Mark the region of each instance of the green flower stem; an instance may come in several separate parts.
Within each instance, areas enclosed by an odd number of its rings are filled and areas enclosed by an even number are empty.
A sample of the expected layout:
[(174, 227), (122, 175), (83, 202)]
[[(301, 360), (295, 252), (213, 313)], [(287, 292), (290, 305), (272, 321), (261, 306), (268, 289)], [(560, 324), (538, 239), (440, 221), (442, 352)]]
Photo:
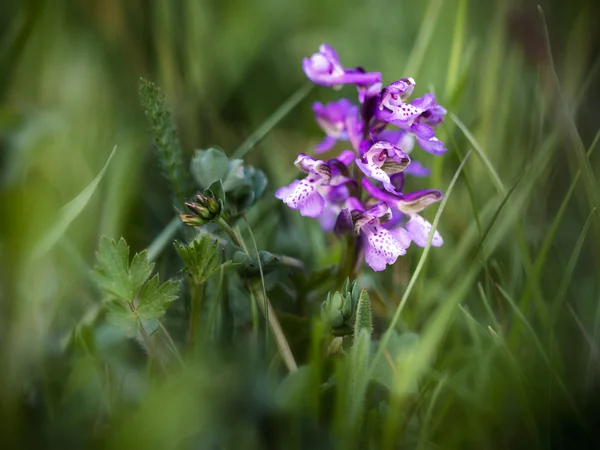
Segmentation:
[(297, 370), (297, 365), (288, 343), (275, 312), (268, 298), (264, 296), (262, 290), (252, 287), (253, 294), (263, 313), (267, 319), (282, 358), (288, 368), (289, 372), (293, 372)]
[(339, 263), (337, 284), (340, 289), (347, 278), (353, 279), (355, 274), (356, 259), (358, 248), (356, 235), (352, 235), (345, 238), (343, 253)]
[(191, 304), (190, 319), (188, 337), (188, 341), (192, 344), (194, 343), (197, 335), (198, 326), (199, 320), (200, 306), (202, 295), (203, 285), (193, 278), (191, 285)]
[[(290, 372), (297, 370), (297, 365), (294, 358), (287, 340), (268, 297), (258, 290), (251, 287), (251, 292), (258, 301), (258, 303), (272, 331), (281, 356)], [(223, 218), (219, 218), (217, 222), (228, 235), (234, 243), (240, 247), (248, 257), (251, 257), (247, 248), (243, 241), (235, 231)]]

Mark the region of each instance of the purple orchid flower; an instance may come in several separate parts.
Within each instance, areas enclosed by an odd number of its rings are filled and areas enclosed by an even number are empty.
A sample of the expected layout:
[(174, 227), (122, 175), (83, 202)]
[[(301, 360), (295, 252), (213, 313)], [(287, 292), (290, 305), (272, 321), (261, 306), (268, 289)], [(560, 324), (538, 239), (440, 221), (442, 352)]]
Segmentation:
[(341, 153), (337, 158), (326, 161), (331, 169), (331, 178), (328, 185), (321, 185), (318, 190), (324, 199), (324, 206), (322, 214), (319, 217), (319, 221), (323, 230), (328, 232), (334, 230), (339, 215), (343, 209), (347, 207), (346, 201), (350, 196), (350, 190), (349, 186), (357, 184), (353, 179), (346, 176), (347, 168), (354, 158), (354, 152), (348, 150)]
[(366, 238), (366, 243), (365, 258), (368, 265), (375, 271), (381, 271), (385, 269), (387, 264), (391, 265), (396, 262), (397, 257), (405, 254), (407, 249), (410, 245), (411, 239), (409, 234), (404, 228), (399, 228), (392, 230), (388, 230), (382, 226), (382, 222), (391, 217), (391, 211), (389, 207), (386, 203), (381, 203), (357, 215), (354, 220), (355, 229), (357, 233), (363, 233)]
[(382, 182), (385, 189), (393, 193), (397, 193), (390, 179), (389, 175), (399, 173), (405, 170), (409, 165), (411, 161), (407, 154), (387, 141), (376, 141), (361, 158), (356, 159), (356, 163), (363, 173), (368, 176)]
[[(341, 100), (324, 105), (318, 101), (313, 104), (313, 109), (315, 116), (317, 122), (326, 134), (324, 140), (315, 147), (316, 153), (322, 153), (332, 148), (337, 140), (349, 140), (350, 135), (360, 134), (361, 123), (358, 119), (358, 108), (345, 98)], [(358, 128), (356, 130), (348, 130), (349, 126)]]
[(281, 200), (292, 209), (300, 209), (301, 215), (314, 218), (320, 216), (323, 211), (325, 201), (318, 188), (323, 185), (328, 185), (331, 179), (331, 168), (325, 161), (317, 160), (304, 154), (300, 154), (294, 163), (299, 169), (308, 174), (303, 180), (296, 180), (286, 187), (282, 187), (276, 191), (275, 196)]
[(419, 122), (432, 126), (436, 126), (440, 124), (444, 121), (444, 117), (447, 113), (446, 109), (442, 107), (435, 101), (435, 96), (431, 93), (427, 93), (421, 98), (413, 99), (412, 105), (425, 110), (419, 117)]
[[(392, 206), (402, 213), (410, 218), (406, 224), (406, 228), (415, 244), (421, 247), (425, 247), (432, 225), (425, 219), (417, 214), (430, 205), (441, 200), (444, 196), (440, 191), (431, 189), (422, 190), (411, 193), (396, 195), (391, 194), (375, 186), (367, 179), (363, 179), (362, 183), (364, 188), (371, 196)], [(444, 242), (439, 232), (435, 230), (432, 240), (431, 246), (441, 246)]]
[(302, 63), (304, 72), (311, 81), (324, 86), (332, 87), (344, 84), (351, 84), (370, 85), (381, 81), (381, 74), (377, 72), (367, 73), (361, 68), (348, 69), (343, 67), (335, 50), (326, 44), (322, 44), (319, 48), (319, 52), (314, 54), (309, 58), (304, 58)]
[[(303, 216), (318, 218), (324, 231), (333, 231), (338, 235), (354, 236), (359, 250), (356, 262), (363, 258), (376, 271), (384, 270), (388, 264), (393, 264), (413, 242), (420, 247), (426, 247), (432, 225), (419, 214), (424, 208), (443, 199), (443, 193), (433, 189), (404, 193), (405, 182), (411, 180), (405, 176), (428, 177), (430, 170), (408, 156), (416, 144), (429, 153), (439, 155), (446, 151), (444, 144), (437, 139), (434, 129), (444, 121), (446, 110), (436, 102), (433, 94), (429, 93), (408, 102), (416, 86), (413, 78), (403, 78), (382, 88), (380, 73), (367, 73), (363, 68), (343, 68), (335, 50), (323, 44), (317, 53), (303, 60), (303, 68), (309, 79), (318, 84), (335, 88), (343, 84), (353, 84), (357, 87), (359, 104), (354, 106), (347, 98), (326, 104), (316, 102), (313, 106), (316, 119), (326, 136), (315, 148), (317, 154), (329, 150), (338, 141), (349, 141), (353, 150), (345, 150), (336, 158), (322, 161), (303, 154), (298, 155), (295, 165), (308, 175), (276, 191), (275, 195), (293, 209), (298, 209)], [(431, 246), (443, 245), (443, 239), (437, 230), (433, 233)], [(364, 177), (351, 167), (352, 163), (363, 173)]]

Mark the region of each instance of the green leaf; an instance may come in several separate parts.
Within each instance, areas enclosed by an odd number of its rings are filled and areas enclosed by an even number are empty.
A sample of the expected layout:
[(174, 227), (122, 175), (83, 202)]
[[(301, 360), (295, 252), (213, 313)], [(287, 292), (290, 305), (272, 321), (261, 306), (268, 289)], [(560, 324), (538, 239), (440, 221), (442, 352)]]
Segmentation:
[(218, 179), (209, 186), (204, 192), (205, 195), (209, 195), (214, 198), (218, 200), (222, 201), (223, 205), (225, 204), (226, 200), (226, 196), (223, 185), (221, 179)]
[(137, 313), (140, 319), (147, 320), (159, 320), (165, 313), (166, 309), (170, 303), (177, 299), (177, 295), (179, 290), (179, 281), (168, 281), (164, 283), (160, 283), (158, 273), (145, 284), (140, 293), (139, 298), (139, 302), (136, 308)]
[(139, 321), (137, 316), (133, 314), (129, 306), (125, 302), (113, 299), (106, 302), (105, 305), (107, 312), (107, 321), (119, 329), (128, 337), (134, 337), (137, 333)]
[(315, 386), (313, 382), (313, 368), (308, 366), (300, 366), (297, 370), (292, 372), (285, 377), (278, 387), (275, 394), (275, 402), (278, 407), (285, 411), (292, 411), (296, 412), (300, 409), (306, 409), (306, 399), (311, 390), (318, 390), (318, 385)]
[[(372, 378), (391, 390), (393, 389), (395, 374), (403, 372), (401, 366), (405, 356), (418, 347), (419, 337), (417, 334), (410, 332), (399, 334), (393, 329), (384, 349), (390, 359), (384, 358), (379, 359), (372, 374)], [(411, 388), (411, 392), (417, 392), (416, 382)]]
[(146, 253), (144, 252), (134, 258), (131, 271), (129, 265), (129, 248), (125, 240), (122, 238), (117, 242), (103, 235), (101, 241), (99, 250), (97, 253), (97, 264), (92, 275), (101, 289), (123, 301), (129, 302), (133, 300), (152, 271), (153, 265), (147, 261)]
[(355, 341), (359, 338), (360, 333), (365, 332), (370, 336), (372, 332), (372, 324), (371, 301), (367, 291), (363, 289), (361, 293), (359, 298), (356, 312), (355, 333)]
[(371, 346), (372, 321), (371, 302), (367, 291), (363, 290), (360, 295), (357, 306), (354, 341), (351, 356), (351, 360), (353, 379), (352, 385), (350, 417), (352, 426), (356, 425), (363, 414), (365, 396), (369, 380), (369, 369), (368, 369)]
[(116, 151), (116, 146), (115, 146), (102, 169), (90, 184), (76, 197), (61, 209), (59, 216), (56, 222), (50, 226), (48, 231), (40, 240), (34, 250), (34, 258), (38, 258), (42, 256), (52, 248), (59, 240), (67, 230), (69, 226), (79, 215), (88, 203), (104, 175)]
[(234, 269), (240, 265), (234, 257), (234, 261), (228, 261), (222, 264), (220, 263), (219, 252), (217, 241), (213, 242), (208, 234), (203, 234), (188, 245), (177, 242), (174, 243), (175, 248), (183, 262), (185, 266), (185, 270), (194, 278), (197, 283), (202, 283), (215, 275), (219, 274), (223, 271), (228, 271)]
[(229, 160), (222, 150), (214, 148), (211, 148), (207, 150), (196, 150), (195, 154), (191, 162), (191, 172), (199, 187), (203, 189), (208, 188), (211, 184), (220, 179), (225, 179), (229, 169)]

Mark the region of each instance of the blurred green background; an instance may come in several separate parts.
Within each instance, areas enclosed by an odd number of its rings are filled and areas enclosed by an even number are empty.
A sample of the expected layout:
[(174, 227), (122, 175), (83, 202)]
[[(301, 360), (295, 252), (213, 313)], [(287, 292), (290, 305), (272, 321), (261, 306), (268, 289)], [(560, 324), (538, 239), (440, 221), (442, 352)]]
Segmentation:
[[(541, 1), (548, 24), (556, 71), (567, 107), (563, 109), (551, 75), (544, 34), (534, 1), (432, 0), (428, 1), (195, 0), (10, 0), (0, 3), (0, 385), (4, 431), (39, 423), (19, 406), (52, 358), (60, 360), (62, 338), (99, 297), (88, 277), (100, 236), (124, 237), (136, 252), (146, 248), (171, 220), (174, 212), (167, 182), (161, 177), (138, 96), (138, 78), (147, 77), (163, 88), (188, 160), (195, 149), (218, 146), (230, 153), (305, 81), (300, 62), (325, 42), (336, 48), (344, 64), (382, 72), (385, 83), (410, 75), (417, 80), (417, 95), (431, 88), (445, 107), (471, 131), (469, 140), (450, 117), (439, 132), (450, 151), (439, 159), (420, 153), (422, 161), (435, 169), (431, 179), (414, 181), (413, 187), (446, 188), (460, 161), (476, 141), (502, 181), (502, 190), (478, 154), (471, 154), (465, 177), (458, 182), (438, 226), (446, 245), (433, 251), (405, 320), (409, 329), (421, 330), (448, 296), (472, 311), (474, 317), (485, 316), (477, 283), (493, 298), (500, 298), (489, 279), (502, 279), (503, 288), (516, 299), (535, 330), (556, 329), (556, 346), (547, 349), (554, 366), (578, 396), (593, 385), (596, 356), (600, 327), (598, 323), (600, 234), (598, 218), (592, 219), (589, 235), (572, 268), (569, 261), (600, 187), (579, 182), (537, 276), (529, 286), (536, 256), (581, 162), (566, 117), (573, 117), (586, 151), (600, 126), (599, 35), (600, 3), (593, 1)], [(246, 159), (266, 172), (270, 182), (263, 212), (250, 217), (260, 247), (300, 257), (312, 268), (334, 262), (340, 248), (333, 238), (321, 236), (317, 224), (288, 212), (270, 197), (274, 190), (297, 175), (292, 163), (298, 152), (309, 152), (322, 136), (310, 112), (312, 101), (334, 100), (340, 93), (318, 87), (251, 152)], [(101, 185), (62, 241), (45, 256), (32, 262), (28, 256), (63, 207), (97, 175), (115, 144), (118, 150)], [(414, 265), (419, 256), (415, 248), (382, 279), (366, 274), (365, 279), (390, 306), (396, 304), (406, 284), (406, 268)], [(512, 383), (494, 375), (492, 362), (485, 378), (461, 378), (462, 387), (493, 409)], [(490, 232), (483, 248), (481, 271), (460, 286), (471, 256), (506, 193), (524, 175)], [(468, 369), (477, 353), (467, 335), (445, 341), (451, 363)], [(498, 300), (498, 318), (506, 327), (518, 321), (507, 303)], [(542, 357), (520, 354), (541, 378), (549, 376)], [(177, 275), (170, 247), (157, 264), (167, 276)], [(532, 340), (522, 332), (511, 336), (511, 348), (532, 348)], [(558, 311), (559, 320), (551, 327), (541, 310)], [(600, 155), (590, 157), (591, 174), (599, 177)], [(464, 430), (476, 427), (477, 417), (462, 414)], [(447, 431), (449, 449), (461, 439)], [(351, 87), (341, 91), (353, 99)]]

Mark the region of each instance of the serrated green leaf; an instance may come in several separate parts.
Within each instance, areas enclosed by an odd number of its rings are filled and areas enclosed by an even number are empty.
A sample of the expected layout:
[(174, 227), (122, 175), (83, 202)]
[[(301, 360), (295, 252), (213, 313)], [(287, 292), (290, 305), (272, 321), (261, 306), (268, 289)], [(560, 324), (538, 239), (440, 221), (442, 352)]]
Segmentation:
[(139, 298), (139, 302), (136, 308), (137, 314), (141, 320), (159, 320), (164, 314), (170, 303), (177, 299), (177, 295), (179, 290), (179, 282), (175, 281), (167, 281), (161, 284), (159, 280), (158, 273), (145, 284), (140, 293)]
[(234, 255), (234, 262), (230, 261), (220, 264), (219, 252), (217, 242), (212, 240), (208, 234), (204, 234), (188, 245), (186, 245), (176, 242), (174, 244), (176, 250), (184, 263), (186, 271), (195, 279), (197, 283), (202, 283), (214, 276), (221, 273), (221, 271), (229, 271), (239, 266)]
[(130, 273), (130, 280), (133, 287), (142, 286), (147, 279), (151, 276), (154, 264), (149, 262), (147, 257), (147, 253), (145, 250), (135, 255), (131, 263), (129, 271)]
[(125, 301), (132, 301), (145, 279), (139, 285), (133, 286), (129, 271), (129, 248), (122, 237), (118, 242), (103, 235), (97, 255), (97, 264), (93, 273), (93, 276), (101, 289), (118, 298)]
[(126, 336), (131, 337), (135, 336), (137, 332), (139, 322), (138, 321), (138, 317), (133, 313), (128, 305), (120, 301), (114, 299), (106, 302), (105, 306), (107, 311), (107, 321), (121, 330)]
[(211, 148), (207, 150), (197, 150), (191, 162), (191, 172), (195, 180), (200, 188), (204, 189), (208, 187), (214, 182), (220, 179), (225, 179), (226, 176), (229, 170), (229, 160), (223, 151), (215, 148)]

